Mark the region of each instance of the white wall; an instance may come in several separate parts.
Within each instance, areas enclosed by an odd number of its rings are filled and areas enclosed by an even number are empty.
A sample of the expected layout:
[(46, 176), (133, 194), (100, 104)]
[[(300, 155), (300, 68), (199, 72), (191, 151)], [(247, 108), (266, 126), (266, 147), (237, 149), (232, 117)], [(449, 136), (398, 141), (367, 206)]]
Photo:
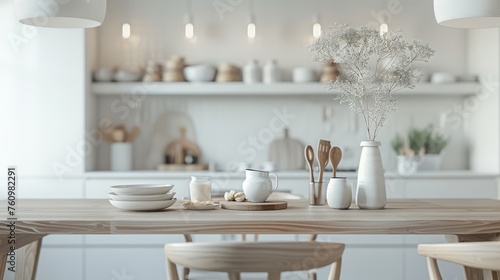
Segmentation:
[[(443, 28), (435, 23), (431, 1), (312, 1), (294, 0), (254, 1), (257, 30), (257, 39), (250, 43), (246, 38), (246, 26), (248, 22), (249, 2), (243, 1), (219, 18), (214, 6), (217, 1), (192, 1), (196, 38), (196, 42), (188, 41), (184, 38), (184, 15), (186, 10), (184, 1), (165, 1), (151, 0), (138, 2), (130, 0), (110, 0), (106, 20), (99, 29), (99, 57), (97, 67), (137, 67), (150, 59), (160, 62), (175, 54), (185, 56), (188, 63), (214, 63), (228, 62), (243, 66), (249, 58), (256, 58), (262, 61), (275, 57), (289, 80), (292, 67), (307, 66), (320, 70), (321, 64), (310, 62), (311, 54), (307, 49), (311, 33), (313, 15), (318, 12), (324, 28), (335, 22), (356, 25), (370, 25), (381, 15), (385, 15), (385, 20), (393, 30), (401, 26), (407, 39), (417, 37), (429, 43), (437, 52), (429, 64), (420, 65), (425, 72), (446, 71), (457, 74), (466, 74), (467, 39), (465, 30)], [(219, 168), (226, 169), (228, 161), (248, 161), (257, 167), (268, 158), (267, 143), (256, 149), (257, 155), (248, 157), (249, 153), (238, 152), (238, 146), (265, 129), (273, 115), (272, 109), (285, 107), (297, 117), (290, 124), (291, 136), (316, 147), (319, 138), (333, 139), (335, 145), (344, 147), (343, 168), (356, 168), (359, 157), (359, 142), (365, 138), (364, 124), (357, 117), (357, 130), (352, 130), (353, 115), (346, 107), (328, 98), (294, 98), (154, 97), (147, 97), (141, 108), (131, 108), (130, 114), (122, 121), (130, 125), (139, 124), (142, 130), (139, 138), (134, 145), (134, 169), (155, 168), (147, 164), (153, 125), (159, 115), (165, 111), (174, 110), (188, 113), (194, 122), (198, 143), (201, 147), (206, 159), (215, 161)], [(390, 117), (380, 135), (383, 146), (382, 150), (386, 169), (394, 169), (395, 155), (390, 147), (390, 141), (397, 132), (403, 133), (412, 125), (422, 127), (430, 123), (440, 127), (441, 116), (463, 102), (458, 98), (403, 97), (398, 100), (399, 110)], [(444, 128), (452, 140), (446, 152), (443, 164), (446, 169), (468, 169), (468, 158), (467, 145), (462, 124), (456, 125), (445, 124)], [(112, 101), (123, 97), (98, 97), (98, 119), (109, 118), (115, 122), (121, 122), (122, 112), (112, 113)], [(97, 162), (96, 169), (109, 169), (109, 147), (105, 142), (96, 149)], [(321, 118), (324, 106), (334, 108), (331, 122), (332, 130), (328, 133)], [(133, 40), (121, 39), (121, 25), (124, 21), (132, 25)]]
[(13, 1), (0, 1), (0, 32), (2, 38), (0, 42), (0, 79), (2, 87), (1, 91), (0, 128), (2, 135), (0, 139), (0, 169), (12, 164), (18, 166), (20, 174), (27, 176), (57, 176), (53, 168), (54, 163), (60, 168), (59, 174), (81, 174), (84, 170), (83, 157), (77, 155), (84, 138), (84, 32), (80, 30), (47, 29), (30, 27), (19, 24), (14, 17)]
[(499, 91), (499, 77), (500, 73), (499, 69), (500, 65), (499, 61), (500, 34), (498, 29), (480, 29), (468, 31), (468, 54), (467, 67), (468, 71), (480, 74), (482, 84), (484, 85), (483, 90), (477, 97), (469, 99), (464, 105), (463, 109), (464, 113), (464, 121), (467, 125), (468, 134), (470, 135), (471, 151), (471, 169), (498, 173), (500, 170), (500, 115), (499, 110), (500, 106)]

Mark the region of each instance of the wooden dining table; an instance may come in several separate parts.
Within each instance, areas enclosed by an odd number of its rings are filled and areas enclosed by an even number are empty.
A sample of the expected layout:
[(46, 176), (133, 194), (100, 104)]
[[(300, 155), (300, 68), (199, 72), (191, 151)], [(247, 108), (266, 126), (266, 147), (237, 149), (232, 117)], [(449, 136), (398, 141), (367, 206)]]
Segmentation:
[[(492, 199), (401, 199), (389, 200), (385, 208), (380, 210), (361, 210), (354, 205), (348, 210), (336, 210), (323, 206), (310, 206), (306, 200), (298, 200), (288, 201), (288, 209), (271, 211), (239, 211), (220, 209), (205, 211), (185, 210), (179, 201), (170, 208), (154, 212), (139, 212), (125, 211), (115, 208), (106, 199), (28, 199), (17, 201), (15, 215), (9, 215), (6, 206), (0, 216), (2, 224), (0, 228), (0, 261), (5, 264), (12, 249), (8, 241), (15, 237), (16, 248), (19, 252), (17, 261), (18, 267), (24, 267), (20, 273), (35, 273), (42, 238), (47, 235), (62, 234), (228, 234), (236, 233), (263, 234), (439, 234), (456, 236), (457, 242), (484, 241), (500, 240), (500, 201)], [(481, 271), (467, 267), (468, 279), (483, 279)], [(25, 276), (18, 279), (32, 279)], [(5, 273), (0, 268), (1, 276)]]

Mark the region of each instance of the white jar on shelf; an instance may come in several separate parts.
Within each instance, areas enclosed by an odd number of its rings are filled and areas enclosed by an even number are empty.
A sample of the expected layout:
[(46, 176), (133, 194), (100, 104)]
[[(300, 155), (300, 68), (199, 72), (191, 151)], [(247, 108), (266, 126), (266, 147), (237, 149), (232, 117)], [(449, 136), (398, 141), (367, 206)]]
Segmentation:
[(278, 68), (276, 60), (272, 59), (268, 61), (264, 67), (263, 72), (263, 82), (266, 83), (276, 83), (281, 81), (280, 72), (279, 68)]
[(249, 84), (258, 83), (262, 82), (262, 70), (260, 66), (258, 64), (257, 60), (253, 59), (248, 62), (248, 64), (244, 67), (243, 76), (243, 82)]

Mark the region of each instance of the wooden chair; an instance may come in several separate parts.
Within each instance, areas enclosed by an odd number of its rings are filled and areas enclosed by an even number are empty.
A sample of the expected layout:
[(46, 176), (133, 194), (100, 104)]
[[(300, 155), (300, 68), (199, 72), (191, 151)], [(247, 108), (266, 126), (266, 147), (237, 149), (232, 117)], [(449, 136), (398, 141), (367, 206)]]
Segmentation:
[[(304, 198), (300, 195), (284, 192), (274, 192), (269, 196), (268, 200), (299, 200)], [(183, 280), (189, 280), (190, 267), (184, 267), (183, 272)], [(308, 272), (308, 280), (316, 280), (317, 276), (315, 272), (311, 271), (312, 272)], [(189, 234), (184, 234), (185, 242), (193, 242), (193, 237)], [(316, 241), (317, 237), (317, 234), (310, 234), (308, 239), (311, 241)], [(253, 237), (253, 241), (259, 241), (259, 235), (254, 233)], [(247, 241), (247, 234), (241, 234), (242, 241)], [(219, 196), (221, 197), (216, 197), (216, 199), (223, 200), (223, 196)]]
[(438, 259), (455, 263), (468, 267), (482, 269), (484, 279), (495, 280), (493, 279), (499, 280), (500, 273), (497, 272), (500, 271), (500, 241), (495, 241), (493, 242), (472, 242), (460, 243), (438, 244), (422, 244), (418, 246), (418, 252), (420, 255), (427, 256), (427, 260), (430, 279), (433, 280), (442, 280), (442, 279), (437, 262)]
[(165, 245), (167, 275), (169, 280), (179, 280), (177, 272), (176, 263), (182, 266), (206, 271), (227, 272), (230, 280), (240, 280), (240, 272), (268, 272), (268, 280), (280, 280), (280, 272), (306, 270), (323, 267), (332, 264), (328, 280), (340, 280), (341, 258), (346, 245), (339, 243), (309, 242), (227, 242), (205, 243), (174, 243)]

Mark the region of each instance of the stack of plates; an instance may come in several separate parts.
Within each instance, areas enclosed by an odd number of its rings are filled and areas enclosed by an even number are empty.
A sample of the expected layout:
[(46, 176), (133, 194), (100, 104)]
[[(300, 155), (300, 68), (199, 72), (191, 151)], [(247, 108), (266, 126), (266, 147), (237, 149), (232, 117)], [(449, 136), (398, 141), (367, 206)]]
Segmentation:
[(110, 199), (109, 200), (112, 205), (120, 209), (134, 211), (150, 211), (161, 210), (170, 207), (176, 202), (176, 198), (174, 198), (175, 192), (169, 191), (175, 186), (171, 185), (120, 185), (116, 186), (112, 186), (109, 195)]

